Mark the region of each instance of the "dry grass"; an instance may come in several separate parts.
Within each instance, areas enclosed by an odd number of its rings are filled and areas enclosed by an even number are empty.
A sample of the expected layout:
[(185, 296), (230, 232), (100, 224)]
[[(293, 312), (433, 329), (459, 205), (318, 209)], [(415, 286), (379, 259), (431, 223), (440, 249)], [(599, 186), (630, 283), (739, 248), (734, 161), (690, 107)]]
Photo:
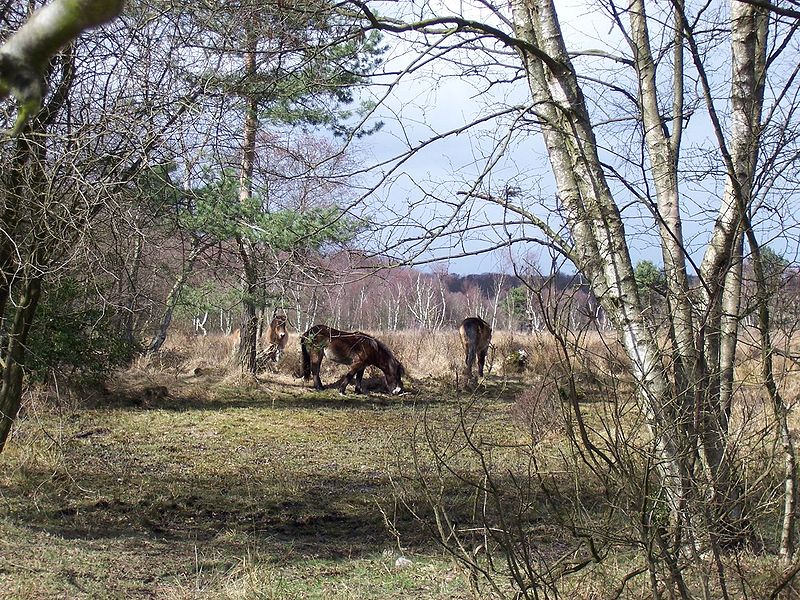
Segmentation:
[(463, 367), (463, 356), (457, 330), (448, 331), (430, 332), (422, 330), (409, 330), (373, 334), (387, 344), (404, 365), (413, 378), (422, 379), (430, 378), (437, 379), (445, 379), (455, 377), (456, 372)]
[[(150, 380), (157, 379), (163, 384), (163, 376), (172, 376), (192, 374), (199, 376), (214, 375), (232, 383), (240, 382), (240, 369), (235, 360), (236, 337), (215, 335), (203, 336), (177, 334), (170, 337), (160, 353), (138, 359), (129, 372)], [(464, 357), (457, 330), (434, 331), (414, 330), (370, 333), (388, 345), (405, 367), (411, 379), (423, 381), (429, 380), (452, 385), (463, 380)], [(503, 331), (495, 331), (487, 360), (486, 370), (489, 375), (516, 378), (523, 376), (534, 376), (540, 379), (559, 379), (566, 375), (562, 352), (552, 338), (544, 333), (526, 333)], [(577, 377), (596, 378), (600, 373), (619, 374), (625, 370), (625, 361), (616, 345), (609, 346), (599, 335), (593, 335), (571, 342), (581, 348), (581, 352), (569, 351), (572, 372), (583, 372)], [(285, 353), (278, 364), (269, 367), (261, 376), (287, 380), (301, 377), (301, 359), (298, 334), (291, 334)], [(346, 371), (346, 367), (324, 360), (321, 373), (323, 380), (329, 383)]]

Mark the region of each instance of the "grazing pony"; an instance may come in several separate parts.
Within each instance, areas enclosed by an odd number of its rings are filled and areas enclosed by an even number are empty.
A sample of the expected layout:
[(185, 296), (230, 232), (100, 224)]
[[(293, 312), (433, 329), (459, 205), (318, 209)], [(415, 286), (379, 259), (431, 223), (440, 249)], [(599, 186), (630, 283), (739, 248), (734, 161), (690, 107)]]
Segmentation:
[(265, 353), (265, 358), (273, 362), (277, 363), (284, 351), (289, 339), (286, 327), (287, 325), (287, 317), (284, 315), (275, 315), (270, 323), (267, 337), (268, 343)]
[(314, 325), (300, 337), (302, 354), (303, 376), (307, 381), (313, 374), (315, 390), (324, 390), (319, 374), (322, 358), (326, 357), (337, 363), (349, 365), (350, 369), (337, 383), (340, 393), (344, 395), (347, 385), (355, 379), (355, 393), (362, 393), (361, 385), (364, 372), (367, 366), (375, 366), (384, 373), (384, 383), (388, 391), (396, 395), (403, 391), (402, 377), (406, 370), (384, 343), (362, 332), (343, 332), (324, 325)]
[(463, 348), (465, 353), (466, 373), (469, 378), (472, 378), (473, 366), (477, 356), (478, 364), (478, 376), (483, 378), (484, 372), (484, 367), (487, 353), (491, 342), (492, 330), (488, 323), (478, 317), (468, 317), (463, 320), (459, 328), (459, 332)]

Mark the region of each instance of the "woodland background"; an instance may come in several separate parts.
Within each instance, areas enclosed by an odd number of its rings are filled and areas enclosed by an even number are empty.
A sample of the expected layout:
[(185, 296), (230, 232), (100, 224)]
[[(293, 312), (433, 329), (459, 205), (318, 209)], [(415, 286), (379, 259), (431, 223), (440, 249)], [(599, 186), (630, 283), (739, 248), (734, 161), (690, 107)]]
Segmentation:
[[(7, 131), (0, 147), (0, 501), (0, 592), (16, 597), (96, 595), (278, 597), (386, 597), (395, 587), (408, 597), (512, 597), (773, 598), (798, 595), (798, 475), (796, 449), (798, 383), (798, 163), (800, 159), (800, 12), (796, 1), (580, 3), (521, 0), (506, 2), (218, 2), (58, 0), (47, 6), (92, 8), (38, 21), (33, 0), (1, 5), (0, 92)], [(395, 400), (380, 394), (380, 374), (369, 373), (370, 394), (342, 399), (327, 391), (315, 395), (296, 378), (297, 348), (269, 370), (259, 361), (264, 326), (275, 313), (288, 315), (293, 338), (314, 322), (371, 331), (394, 350), (409, 370), (408, 392)], [(489, 376), (465, 382), (455, 327), (467, 315), (483, 316), (495, 328)], [(452, 275), (436, 262), (491, 252), (508, 258), (502, 273)], [(657, 246), (659, 266), (633, 251)], [(425, 151), (455, 141), (432, 160)]]

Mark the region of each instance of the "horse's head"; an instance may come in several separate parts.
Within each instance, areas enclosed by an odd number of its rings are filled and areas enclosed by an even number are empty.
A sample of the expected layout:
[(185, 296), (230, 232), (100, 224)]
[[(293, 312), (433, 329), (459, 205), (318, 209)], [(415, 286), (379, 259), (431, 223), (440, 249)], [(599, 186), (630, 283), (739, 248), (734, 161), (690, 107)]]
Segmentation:
[(402, 378), (405, 374), (405, 370), (402, 364), (399, 361), (393, 360), (386, 372), (386, 385), (392, 395), (400, 395), (403, 391), (403, 383)]
[(286, 329), (287, 323), (287, 318), (283, 315), (276, 315), (270, 324), (270, 337), (273, 341), (278, 342), (286, 338), (288, 334)]

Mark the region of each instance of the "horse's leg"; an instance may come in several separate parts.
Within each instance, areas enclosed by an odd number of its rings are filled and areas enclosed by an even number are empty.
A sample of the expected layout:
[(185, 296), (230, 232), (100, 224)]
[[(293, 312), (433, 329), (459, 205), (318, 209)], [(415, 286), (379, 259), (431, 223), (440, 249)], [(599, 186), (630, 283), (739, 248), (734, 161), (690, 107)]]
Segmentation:
[(487, 349), (482, 349), (478, 354), (478, 373), (479, 377), (484, 377), (484, 369), (487, 353)]
[(356, 372), (355, 383), (355, 392), (359, 394), (363, 393), (362, 382), (363, 377), (366, 367), (363, 367)]
[(314, 381), (314, 386), (316, 390), (323, 390), (325, 386), (323, 386), (319, 375), (321, 366), (322, 358), (322, 353), (314, 351), (311, 355), (311, 370)]
[(311, 364), (311, 357), (310, 352), (307, 346), (307, 342), (305, 339), (301, 339), (302, 374), (303, 379), (307, 381), (311, 378), (312, 373)]
[[(338, 382), (339, 392), (344, 395), (346, 391), (347, 386), (351, 383), (358, 373), (359, 371), (363, 372), (365, 365), (359, 361), (355, 361), (352, 365), (348, 371)], [(356, 388), (357, 393), (359, 388)]]
[(470, 379), (472, 376), (473, 368), (476, 356), (475, 351), (475, 345), (471, 342), (465, 347), (466, 353), (466, 374)]

